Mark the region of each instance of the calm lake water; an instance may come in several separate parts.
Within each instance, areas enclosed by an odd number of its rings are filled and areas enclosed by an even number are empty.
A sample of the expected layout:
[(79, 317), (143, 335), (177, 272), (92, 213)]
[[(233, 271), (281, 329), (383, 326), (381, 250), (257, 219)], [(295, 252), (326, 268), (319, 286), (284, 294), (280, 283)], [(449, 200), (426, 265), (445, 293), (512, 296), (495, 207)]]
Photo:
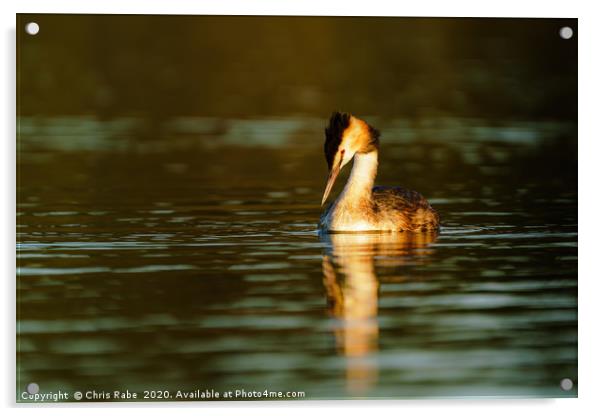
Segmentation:
[[(367, 119), (383, 131), (378, 185), (400, 185), (422, 192), (443, 217), (440, 235), (377, 234), (319, 235), (316, 229), (327, 172), (322, 152), (324, 118), (249, 119), (175, 118), (156, 127), (134, 117), (102, 121), (91, 118), (23, 118), (19, 119), (17, 206), (18, 401), (29, 382), (39, 383), (41, 391), (129, 390), (141, 394), (144, 390), (193, 391), (197, 389), (304, 392), (308, 399), (365, 397), (382, 398), (464, 396), (577, 396), (577, 141), (575, 125), (547, 122), (494, 123), (472, 119)], [(571, 391), (560, 390), (560, 380), (569, 377), (576, 383)], [(333, 193), (342, 189), (347, 168)]]

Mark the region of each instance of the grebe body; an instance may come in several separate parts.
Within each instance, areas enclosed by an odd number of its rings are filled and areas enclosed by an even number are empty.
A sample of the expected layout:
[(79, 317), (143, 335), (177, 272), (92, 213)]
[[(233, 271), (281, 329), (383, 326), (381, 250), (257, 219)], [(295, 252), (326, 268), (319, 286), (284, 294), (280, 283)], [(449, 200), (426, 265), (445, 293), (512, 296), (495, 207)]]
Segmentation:
[(326, 138), (324, 150), (330, 173), (322, 201), (323, 206), (342, 167), (353, 159), (353, 167), (344, 189), (336, 199), (324, 212), (319, 223), (321, 229), (331, 232), (409, 231), (414, 232), (439, 230), (439, 216), (424, 197), (417, 192), (397, 187), (373, 187), (378, 167), (379, 132), (364, 121), (345, 113), (334, 112), (325, 131)]

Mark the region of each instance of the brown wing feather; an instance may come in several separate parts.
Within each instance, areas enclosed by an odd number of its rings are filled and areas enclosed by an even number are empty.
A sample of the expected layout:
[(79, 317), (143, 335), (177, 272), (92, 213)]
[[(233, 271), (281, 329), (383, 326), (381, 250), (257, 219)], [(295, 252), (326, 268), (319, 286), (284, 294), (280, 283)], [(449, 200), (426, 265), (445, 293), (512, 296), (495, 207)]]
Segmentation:
[(380, 186), (373, 188), (373, 200), (375, 204), (375, 209), (382, 215), (394, 216), (402, 225), (401, 229), (412, 231), (438, 230), (439, 226), (439, 215), (430, 205), (426, 199), (418, 192), (398, 187), (384, 187)]

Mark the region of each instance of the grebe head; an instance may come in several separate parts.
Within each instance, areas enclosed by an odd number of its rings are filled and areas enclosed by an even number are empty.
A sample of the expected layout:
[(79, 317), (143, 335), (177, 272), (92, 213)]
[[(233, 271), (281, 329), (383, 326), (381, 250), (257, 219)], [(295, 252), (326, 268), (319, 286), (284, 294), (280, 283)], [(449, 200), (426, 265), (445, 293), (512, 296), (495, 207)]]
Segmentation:
[(367, 153), (378, 149), (380, 132), (364, 121), (348, 113), (334, 112), (331, 117), (328, 126), (325, 130), (325, 136), (324, 151), (329, 170), (329, 175), (322, 201), (323, 206), (331, 190), (342, 167), (352, 160), (356, 153)]

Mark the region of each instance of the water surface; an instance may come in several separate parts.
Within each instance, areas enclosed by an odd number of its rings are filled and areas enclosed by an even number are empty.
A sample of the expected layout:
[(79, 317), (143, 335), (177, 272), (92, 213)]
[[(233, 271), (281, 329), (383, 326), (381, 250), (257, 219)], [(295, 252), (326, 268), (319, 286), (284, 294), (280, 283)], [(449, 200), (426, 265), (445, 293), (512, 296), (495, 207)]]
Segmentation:
[(440, 213), (444, 224), (439, 234), (319, 235), (316, 229), (327, 171), (321, 152), (323, 120), (303, 117), (250, 119), (174, 118), (153, 133), (140, 118), (121, 118), (102, 121), (91, 117), (19, 119), (17, 220), (18, 392), (33, 380), (45, 391), (68, 390), (246, 390), (303, 391), (309, 399), (361, 397), (397, 398), (423, 396), (575, 396), (558, 388), (561, 378), (577, 379), (577, 198), (575, 126), (544, 121), (493, 123), (482, 120), (437, 118), (418, 121), (370, 118), (383, 132), (378, 185), (402, 185), (422, 192)]

